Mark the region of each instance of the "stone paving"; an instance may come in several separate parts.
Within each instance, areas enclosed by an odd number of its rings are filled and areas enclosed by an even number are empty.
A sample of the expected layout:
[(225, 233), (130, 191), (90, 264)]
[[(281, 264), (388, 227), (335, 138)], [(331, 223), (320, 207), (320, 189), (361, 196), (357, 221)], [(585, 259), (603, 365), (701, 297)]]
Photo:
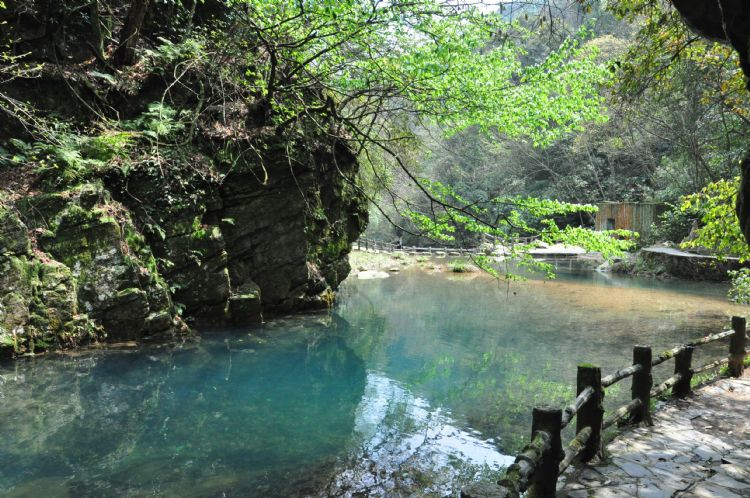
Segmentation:
[(604, 461), (591, 465), (579, 465), (567, 472), (559, 488), (558, 497), (580, 498), (589, 497), (750, 497), (750, 376), (747, 372), (741, 379), (723, 379), (700, 389), (686, 399), (674, 401), (654, 413), (652, 427), (641, 427), (623, 431), (606, 448)]

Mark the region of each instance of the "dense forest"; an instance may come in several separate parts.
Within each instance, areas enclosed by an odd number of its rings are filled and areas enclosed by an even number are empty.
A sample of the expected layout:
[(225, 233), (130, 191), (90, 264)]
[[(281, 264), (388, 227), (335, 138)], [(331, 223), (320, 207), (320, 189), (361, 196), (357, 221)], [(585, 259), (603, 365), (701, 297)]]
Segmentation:
[[(665, 240), (679, 242), (688, 235), (693, 220), (700, 218), (702, 213), (683, 210), (684, 197), (720, 180), (733, 181), (740, 173), (740, 163), (745, 154), (748, 125), (748, 97), (738, 59), (731, 47), (705, 40), (685, 26), (675, 8), (658, 2), (635, 2), (630, 6), (615, 2), (592, 4), (560, 1), (540, 10), (525, 8), (510, 11), (520, 24), (533, 30), (534, 35), (520, 40), (525, 64), (536, 64), (573, 35), (579, 36), (582, 46), (596, 52), (595, 62), (608, 71), (598, 82), (602, 98), (599, 117), (543, 146), (525, 137), (517, 138), (501, 132), (470, 127), (447, 137), (434, 127), (413, 127), (416, 145), (410, 145), (409, 161), (424, 176), (451, 185), (469, 202), (484, 203), (496, 196), (530, 196), (579, 203), (611, 201), (661, 202), (673, 207), (662, 219), (654, 234), (642, 244)], [(384, 217), (375, 215), (367, 232), (374, 237), (394, 238), (394, 230)], [(419, 191), (405, 186), (402, 177), (392, 182), (400, 197), (419, 203)], [(380, 195), (388, 215), (400, 211), (388, 195)]]

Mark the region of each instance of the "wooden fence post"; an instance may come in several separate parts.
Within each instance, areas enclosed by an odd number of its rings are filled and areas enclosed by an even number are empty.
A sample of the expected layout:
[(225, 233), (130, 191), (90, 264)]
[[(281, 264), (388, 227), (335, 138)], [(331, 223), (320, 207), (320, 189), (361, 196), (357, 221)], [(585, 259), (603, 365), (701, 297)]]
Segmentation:
[(592, 432), (580, 454), (581, 461), (586, 462), (597, 456), (602, 456), (602, 445), (601, 438), (603, 418), (604, 411), (603, 406), (603, 401), (604, 393), (601, 382), (601, 368), (596, 366), (586, 364), (578, 366), (577, 375), (577, 394), (579, 394), (589, 386), (593, 388), (593, 393), (590, 399), (581, 406), (576, 416), (576, 434), (586, 427), (590, 427)]
[(644, 422), (652, 426), (650, 411), (650, 392), (653, 385), (653, 381), (651, 369), (652, 365), (652, 352), (650, 346), (636, 345), (633, 349), (633, 364), (640, 364), (643, 368), (633, 375), (632, 386), (631, 391), (632, 399), (639, 399), (641, 403), (639, 408), (633, 412), (630, 421), (632, 423), (637, 423)]
[(746, 346), (746, 317), (732, 316), (732, 326), (734, 333), (730, 338), (729, 361), (728, 367), (730, 376), (739, 377), (743, 374), (744, 368), (744, 362), (746, 354), (745, 346)]
[(694, 346), (688, 344), (675, 355), (674, 361), (675, 359), (674, 373), (682, 375), (681, 376), (680, 380), (675, 383), (672, 388), (672, 394), (674, 397), (683, 398), (689, 394), (691, 390), (691, 381), (693, 373), (692, 371), (691, 364)]
[(553, 407), (533, 408), (532, 435), (532, 440), (539, 430), (549, 433), (550, 439), (550, 446), (543, 454), (532, 476), (530, 487), (526, 496), (530, 498), (545, 498), (555, 496), (560, 463), (564, 456), (561, 440), (562, 409)]
[(369, 251), (369, 243), (368, 239), (365, 239), (365, 250), (368, 251)]

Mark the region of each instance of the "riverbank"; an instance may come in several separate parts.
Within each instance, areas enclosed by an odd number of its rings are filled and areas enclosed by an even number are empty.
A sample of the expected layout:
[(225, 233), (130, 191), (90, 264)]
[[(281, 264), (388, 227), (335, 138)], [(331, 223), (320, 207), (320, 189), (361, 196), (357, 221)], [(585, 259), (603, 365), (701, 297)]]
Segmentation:
[(353, 249), (349, 256), (349, 262), (352, 269), (352, 275), (362, 278), (385, 278), (389, 274), (396, 273), (408, 269), (417, 269), (430, 272), (468, 273), (480, 273), (479, 269), (472, 261), (470, 256), (430, 255), (417, 255), (399, 251), (388, 252), (384, 251), (364, 251)]
[(663, 245), (656, 246), (646, 247), (612, 264), (610, 270), (615, 273), (662, 279), (678, 278), (688, 280), (723, 282), (729, 281), (728, 272), (740, 269), (746, 265), (734, 257), (719, 258), (710, 254), (700, 254), (684, 251), (674, 247)]

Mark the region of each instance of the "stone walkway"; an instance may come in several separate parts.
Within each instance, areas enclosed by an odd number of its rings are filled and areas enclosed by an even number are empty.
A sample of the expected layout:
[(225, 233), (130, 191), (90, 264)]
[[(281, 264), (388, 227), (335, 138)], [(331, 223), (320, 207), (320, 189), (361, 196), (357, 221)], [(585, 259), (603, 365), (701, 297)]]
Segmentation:
[(583, 498), (591, 497), (750, 497), (750, 376), (747, 372), (741, 379), (723, 379), (701, 389), (687, 399), (671, 402), (654, 414), (654, 426), (625, 430), (606, 447), (606, 460), (593, 466), (580, 465), (567, 473), (557, 497)]

